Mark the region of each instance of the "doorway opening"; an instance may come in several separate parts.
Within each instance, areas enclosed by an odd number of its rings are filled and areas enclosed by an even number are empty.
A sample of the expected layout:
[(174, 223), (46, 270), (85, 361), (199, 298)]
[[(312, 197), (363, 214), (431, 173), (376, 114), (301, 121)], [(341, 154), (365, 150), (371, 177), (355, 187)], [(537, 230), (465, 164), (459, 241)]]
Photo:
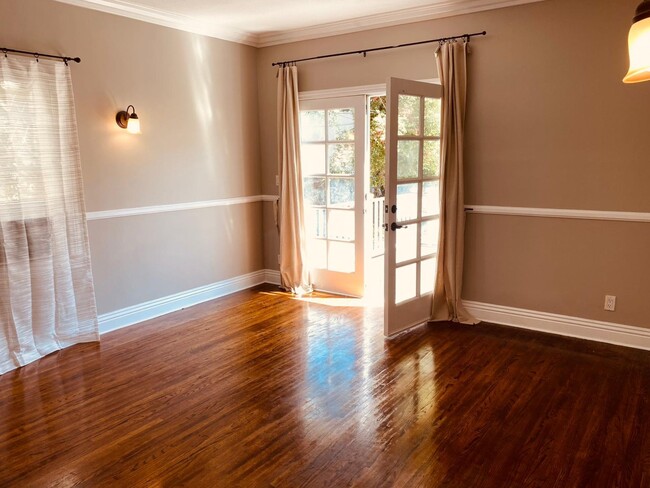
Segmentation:
[(386, 130), (387, 100), (385, 94), (380, 95), (368, 96), (368, 131), (369, 161), (368, 182), (369, 192), (367, 196), (367, 224), (370, 229), (369, 244), (366, 249), (367, 263), (366, 282), (365, 293), (370, 302), (382, 305), (384, 298), (384, 285), (385, 223), (386, 169)]

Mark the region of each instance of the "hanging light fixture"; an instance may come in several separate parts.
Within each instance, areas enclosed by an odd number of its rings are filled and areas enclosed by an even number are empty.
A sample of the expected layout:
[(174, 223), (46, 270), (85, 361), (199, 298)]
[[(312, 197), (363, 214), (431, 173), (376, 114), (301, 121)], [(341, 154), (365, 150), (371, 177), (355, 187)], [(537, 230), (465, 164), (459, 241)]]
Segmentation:
[[(116, 121), (118, 126), (124, 129), (133, 134), (141, 134), (140, 126), (140, 122), (133, 105), (129, 105), (125, 111), (119, 111), (116, 115)], [(129, 109), (133, 110), (129, 113)]]
[(646, 81), (650, 81), (650, 0), (644, 0), (638, 5), (633, 22), (634, 22), (630, 30), (628, 39), (629, 47), (630, 67), (628, 73), (622, 81), (626, 83), (636, 83)]

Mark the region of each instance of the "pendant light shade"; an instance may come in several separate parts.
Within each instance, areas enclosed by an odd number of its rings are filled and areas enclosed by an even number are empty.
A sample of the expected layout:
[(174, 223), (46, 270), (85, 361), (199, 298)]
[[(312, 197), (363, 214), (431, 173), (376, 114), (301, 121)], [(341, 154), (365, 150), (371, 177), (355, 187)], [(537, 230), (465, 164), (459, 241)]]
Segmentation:
[(650, 0), (645, 0), (637, 7), (633, 25), (630, 30), (628, 42), (629, 46), (630, 67), (628, 72), (623, 81), (626, 83), (636, 83), (646, 81), (650, 81)]

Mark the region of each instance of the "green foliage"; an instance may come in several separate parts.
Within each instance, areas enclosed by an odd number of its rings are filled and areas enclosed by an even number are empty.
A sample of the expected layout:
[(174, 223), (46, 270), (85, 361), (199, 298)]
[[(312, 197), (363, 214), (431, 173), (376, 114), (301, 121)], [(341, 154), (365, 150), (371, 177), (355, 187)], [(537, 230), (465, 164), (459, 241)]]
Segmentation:
[(375, 197), (383, 197), (385, 194), (385, 141), (386, 119), (386, 96), (374, 97), (370, 99), (370, 188)]

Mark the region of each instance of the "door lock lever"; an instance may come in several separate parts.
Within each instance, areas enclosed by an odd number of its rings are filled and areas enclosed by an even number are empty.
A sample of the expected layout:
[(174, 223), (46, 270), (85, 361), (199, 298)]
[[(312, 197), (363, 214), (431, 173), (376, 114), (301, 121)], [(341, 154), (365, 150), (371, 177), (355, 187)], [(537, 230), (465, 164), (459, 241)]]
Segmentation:
[(407, 228), (409, 226), (403, 225), (398, 224), (394, 222), (391, 225), (391, 230), (395, 231), (395, 230), (403, 228)]

